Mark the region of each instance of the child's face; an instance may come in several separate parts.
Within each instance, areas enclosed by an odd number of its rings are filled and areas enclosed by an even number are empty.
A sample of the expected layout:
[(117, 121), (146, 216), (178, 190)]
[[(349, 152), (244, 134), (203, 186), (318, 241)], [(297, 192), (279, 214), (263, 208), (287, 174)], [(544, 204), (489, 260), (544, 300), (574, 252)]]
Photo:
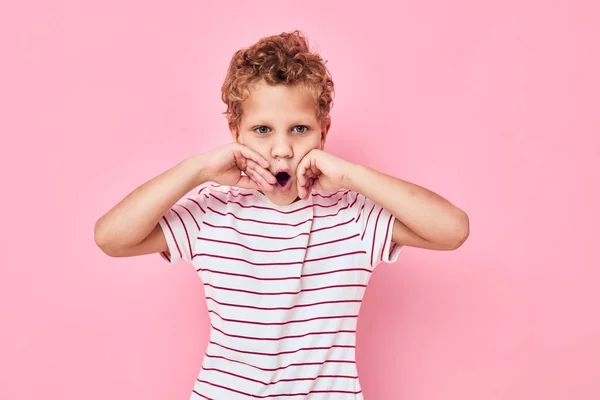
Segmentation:
[[(283, 205), (290, 204), (296, 200), (298, 195), (296, 170), (299, 163), (305, 155), (313, 149), (323, 149), (328, 127), (321, 127), (316, 115), (317, 105), (313, 96), (301, 86), (289, 87), (282, 84), (274, 86), (262, 82), (251, 91), (251, 96), (242, 103), (243, 112), (241, 118), (238, 132), (232, 129), (232, 134), (235, 140), (262, 155), (270, 164), (270, 171), (277, 177), (279, 182), (276, 186), (274, 191), (264, 193), (274, 204)], [(285, 181), (285, 174), (276, 175), (281, 169), (289, 173), (289, 179)]]

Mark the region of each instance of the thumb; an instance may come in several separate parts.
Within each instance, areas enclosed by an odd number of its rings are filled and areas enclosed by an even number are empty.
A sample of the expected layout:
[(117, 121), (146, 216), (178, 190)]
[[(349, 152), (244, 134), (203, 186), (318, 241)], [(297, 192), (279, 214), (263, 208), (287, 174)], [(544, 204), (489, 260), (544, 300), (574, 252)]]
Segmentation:
[(313, 183), (312, 186), (313, 189), (318, 190), (324, 190), (326, 189), (322, 186), (319, 178), (315, 178)]

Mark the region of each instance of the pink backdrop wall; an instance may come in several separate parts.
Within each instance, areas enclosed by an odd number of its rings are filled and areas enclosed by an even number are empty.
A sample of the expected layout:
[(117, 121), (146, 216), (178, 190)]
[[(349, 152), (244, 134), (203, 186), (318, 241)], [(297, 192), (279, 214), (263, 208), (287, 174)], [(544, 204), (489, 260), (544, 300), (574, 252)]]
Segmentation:
[(0, 10), (0, 103), (2, 142), (2, 277), (0, 284), (0, 398), (10, 400), (188, 399), (207, 342), (208, 320), (201, 283), (190, 264), (167, 265), (157, 255), (111, 260), (94, 245), (93, 228), (96, 219), (137, 186), (187, 157), (229, 140), (219, 90), (232, 52), (266, 35), (301, 28), (328, 61), (337, 89), (328, 151), (425, 186), (447, 197), (470, 214), (471, 236), (463, 248), (449, 254), (407, 248), (397, 263), (379, 268), (371, 280), (359, 320), (358, 362), (366, 400), (465, 400), (600, 399), (600, 323), (598, 319), (600, 267), (598, 248), (600, 153), (598, 7), (593, 1), (372, 1), (352, 6), (347, 2), (228, 2), (65, 1), (7, 2)]

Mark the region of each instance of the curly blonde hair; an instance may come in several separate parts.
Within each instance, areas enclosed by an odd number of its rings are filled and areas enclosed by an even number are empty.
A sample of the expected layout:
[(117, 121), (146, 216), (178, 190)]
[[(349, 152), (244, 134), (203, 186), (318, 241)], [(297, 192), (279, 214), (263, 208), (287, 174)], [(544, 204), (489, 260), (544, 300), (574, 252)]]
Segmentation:
[(250, 47), (241, 49), (235, 52), (230, 62), (225, 80), (221, 89), (221, 95), (223, 102), (227, 105), (227, 109), (224, 113), (231, 129), (238, 129), (242, 113), (242, 102), (248, 98), (254, 85), (262, 81), (270, 85), (281, 84), (292, 86), (300, 84), (310, 91), (315, 98), (317, 105), (317, 117), (322, 127), (330, 123), (330, 111), (333, 104), (334, 86), (330, 73), (320, 55), (310, 50), (308, 42), (304, 34), (298, 30), (261, 38)]

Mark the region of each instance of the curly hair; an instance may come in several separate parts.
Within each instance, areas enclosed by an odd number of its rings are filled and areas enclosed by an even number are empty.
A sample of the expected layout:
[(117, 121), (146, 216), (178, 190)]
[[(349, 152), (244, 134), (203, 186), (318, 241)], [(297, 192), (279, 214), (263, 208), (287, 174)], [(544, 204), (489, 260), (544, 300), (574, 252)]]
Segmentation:
[(224, 113), (228, 121), (230, 128), (238, 129), (242, 113), (242, 102), (250, 96), (250, 92), (255, 85), (262, 81), (270, 85), (281, 84), (292, 86), (300, 84), (304, 86), (315, 98), (317, 105), (317, 118), (323, 127), (330, 122), (330, 111), (333, 104), (334, 86), (330, 73), (320, 55), (310, 50), (307, 39), (303, 33), (297, 30), (292, 32), (284, 32), (280, 34), (261, 38), (253, 45), (235, 52), (229, 64), (227, 74), (221, 89), (221, 95), (223, 102), (227, 105), (227, 109)]

